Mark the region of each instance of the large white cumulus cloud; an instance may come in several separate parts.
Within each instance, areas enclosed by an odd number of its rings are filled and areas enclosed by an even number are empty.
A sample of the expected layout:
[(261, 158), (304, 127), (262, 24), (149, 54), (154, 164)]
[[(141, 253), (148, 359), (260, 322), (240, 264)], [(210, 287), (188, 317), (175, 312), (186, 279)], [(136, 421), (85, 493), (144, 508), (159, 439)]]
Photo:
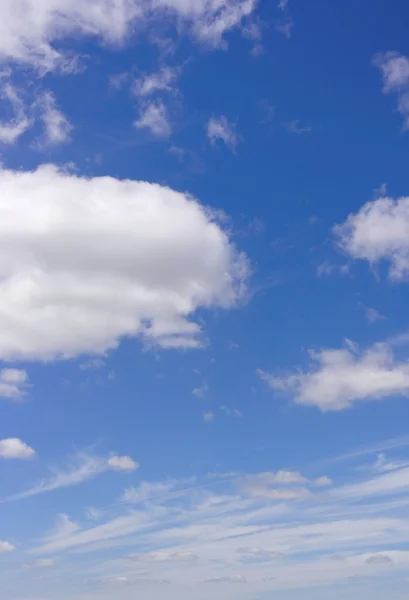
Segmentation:
[(130, 180), (122, 181), (110, 177), (86, 178), (58, 170), (55, 166), (48, 165), (31, 172), (0, 171), (0, 358), (5, 360), (69, 358), (84, 353), (102, 352), (116, 346), (122, 336), (141, 336), (164, 347), (186, 347), (198, 345), (200, 338), (200, 326), (190, 318), (198, 308), (233, 307), (243, 294), (248, 268), (247, 258), (236, 251), (227, 234), (204, 207), (186, 195), (158, 185)]

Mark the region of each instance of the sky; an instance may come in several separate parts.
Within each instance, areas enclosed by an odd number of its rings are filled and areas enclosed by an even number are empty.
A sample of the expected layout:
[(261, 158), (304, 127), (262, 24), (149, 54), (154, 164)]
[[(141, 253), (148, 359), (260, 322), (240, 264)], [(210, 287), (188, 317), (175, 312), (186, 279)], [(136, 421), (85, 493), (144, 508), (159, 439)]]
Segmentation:
[(313, 0), (0, 0), (0, 596), (6, 600), (257, 600), (407, 600), (409, 591), (409, 325), (407, 315), (409, 271), (409, 72), (408, 5), (402, 0)]

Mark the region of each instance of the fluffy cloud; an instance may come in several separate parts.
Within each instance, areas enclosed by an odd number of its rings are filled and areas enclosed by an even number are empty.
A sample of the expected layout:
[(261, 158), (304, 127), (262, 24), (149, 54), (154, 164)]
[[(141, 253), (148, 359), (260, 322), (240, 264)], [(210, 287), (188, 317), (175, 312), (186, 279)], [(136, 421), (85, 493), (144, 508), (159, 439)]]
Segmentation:
[(40, 119), (42, 120), (44, 127), (44, 133), (43, 140), (46, 145), (56, 145), (68, 142), (70, 138), (70, 133), (72, 129), (72, 126), (65, 115), (61, 112), (57, 106), (54, 95), (49, 91), (45, 91), (41, 98), (36, 104), (37, 108), (40, 113)]
[(61, 171), (49, 164), (33, 172), (0, 171), (0, 330), (0, 359), (52, 359), (73, 357), (85, 353), (101, 353), (117, 346), (121, 337), (140, 336), (163, 347), (194, 347), (200, 343), (200, 326), (190, 318), (198, 308), (233, 307), (244, 293), (248, 264), (246, 258), (238, 253), (211, 213), (189, 196), (158, 185), (134, 181), (122, 181), (109, 177), (87, 179)]
[(0, 554), (7, 553), (11, 552), (15, 550), (15, 548), (13, 545), (6, 541), (1, 541), (0, 539)]
[(138, 129), (148, 129), (155, 137), (162, 138), (169, 137), (172, 131), (166, 108), (160, 100), (155, 102), (150, 102), (143, 107), (141, 111), (140, 118), (134, 122), (134, 126)]
[(15, 400), (21, 399), (25, 395), (28, 385), (28, 376), (27, 371), (13, 368), (5, 368), (0, 371), (0, 397)]
[(18, 92), (9, 79), (10, 75), (10, 71), (0, 72), (0, 99), (7, 105), (11, 107), (12, 111), (12, 115), (9, 120), (0, 122), (0, 142), (6, 144), (14, 144), (22, 134), (30, 127), (32, 123), (31, 119), (27, 115), (25, 105)]
[(112, 469), (122, 471), (134, 471), (139, 467), (139, 463), (138, 463), (128, 456), (114, 456), (108, 459), (108, 464)]
[(350, 214), (345, 222), (334, 227), (334, 233), (342, 250), (355, 259), (365, 259), (373, 265), (383, 260), (390, 262), (389, 276), (393, 279), (398, 280), (408, 277), (409, 273), (409, 197), (402, 197), (397, 200), (386, 197), (367, 203), (355, 214)]
[(6, 459), (29, 459), (34, 457), (36, 453), (34, 449), (29, 446), (21, 440), (17, 438), (9, 438), (0, 440), (0, 457)]
[(383, 82), (383, 91), (385, 94), (396, 93), (398, 101), (398, 110), (401, 114), (403, 118), (403, 130), (409, 130), (409, 58), (396, 52), (387, 52), (376, 55), (373, 62), (381, 71)]
[(180, 69), (176, 68), (165, 67), (155, 73), (136, 79), (132, 87), (132, 91), (134, 95), (143, 97), (148, 96), (157, 92), (170, 91), (174, 90), (174, 84), (179, 74)]
[(281, 376), (277, 376), (259, 371), (260, 377), (266, 381), (273, 390), (290, 393), (297, 404), (317, 406), (324, 411), (336, 411), (351, 407), (355, 402), (381, 399), (395, 395), (409, 395), (409, 363), (396, 361), (390, 347), (386, 344), (379, 343), (362, 352), (354, 351), (354, 348), (330, 349), (309, 353), (314, 362), (307, 371)]
[(207, 124), (207, 136), (211, 144), (215, 145), (218, 141), (222, 141), (228, 148), (234, 152), (241, 139), (235, 129), (235, 125), (229, 121), (224, 115), (219, 117), (211, 117)]
[(240, 25), (243, 18), (251, 14), (257, 4), (255, 0), (169, 0), (78, 0), (2, 0), (2, 18), (0, 24), (0, 56), (5, 60), (10, 60), (27, 64), (43, 70), (50, 70), (58, 67), (68, 70), (73, 69), (73, 57), (62, 52), (60, 42), (69, 37), (93, 37), (108, 45), (117, 46), (123, 44), (135, 29), (143, 27), (150, 18), (173, 17), (186, 26), (188, 32), (199, 41), (214, 45), (220, 45), (225, 32)]

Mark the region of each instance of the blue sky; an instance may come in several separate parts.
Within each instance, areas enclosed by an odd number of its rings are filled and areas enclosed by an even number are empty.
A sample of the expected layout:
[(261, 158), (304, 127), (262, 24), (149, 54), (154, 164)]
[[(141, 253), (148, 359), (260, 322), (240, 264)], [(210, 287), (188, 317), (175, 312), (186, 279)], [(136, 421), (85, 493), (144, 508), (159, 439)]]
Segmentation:
[(402, 600), (408, 595), (409, 539), (408, 501), (409, 475), (409, 339), (407, 313), (409, 266), (409, 188), (406, 165), (409, 148), (409, 74), (408, 9), (403, 0), (363, 2), (280, 0), (0, 0), (0, 478), (0, 596), (10, 600), (130, 600), (134, 598), (305, 600), (347, 599)]

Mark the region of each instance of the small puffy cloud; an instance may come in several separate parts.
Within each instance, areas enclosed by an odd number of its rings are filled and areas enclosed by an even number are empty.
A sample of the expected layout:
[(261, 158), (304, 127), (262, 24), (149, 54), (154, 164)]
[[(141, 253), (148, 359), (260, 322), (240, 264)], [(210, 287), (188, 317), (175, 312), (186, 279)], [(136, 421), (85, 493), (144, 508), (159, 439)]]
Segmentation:
[(207, 124), (207, 136), (210, 142), (213, 147), (218, 141), (222, 141), (231, 151), (235, 152), (238, 144), (241, 140), (240, 136), (237, 134), (235, 125), (228, 120), (224, 115), (219, 117), (211, 117)]
[(138, 129), (148, 129), (156, 137), (161, 138), (165, 138), (169, 137), (172, 131), (166, 108), (160, 100), (155, 102), (151, 102), (147, 104), (142, 108), (139, 119), (134, 122), (134, 126)]
[(230, 408), (224, 405), (220, 405), (220, 410), (226, 414), (226, 416), (233, 416), (239, 418), (243, 417), (242, 416), (242, 414), (240, 410), (236, 408)]
[(175, 68), (165, 67), (154, 73), (141, 77), (135, 80), (132, 87), (132, 91), (135, 96), (144, 97), (151, 95), (157, 92), (170, 91), (174, 91), (174, 84), (178, 77), (181, 69)]
[(56, 100), (52, 92), (46, 91), (36, 103), (36, 107), (39, 112), (40, 118), (44, 126), (44, 134), (41, 141), (46, 145), (56, 145), (66, 143), (70, 140), (70, 133), (72, 129), (72, 126), (65, 115), (61, 112), (57, 106)]
[(294, 29), (294, 21), (290, 18), (278, 23), (276, 26), (276, 31), (280, 33), (289, 40), (291, 38), (293, 27)]
[(273, 390), (290, 394), (296, 403), (304, 405), (315, 406), (324, 411), (337, 411), (351, 407), (357, 402), (370, 401), (382, 399), (392, 396), (405, 396), (409, 394), (409, 363), (396, 360), (390, 347), (383, 343), (378, 343), (364, 351), (360, 351), (350, 345), (346, 348), (338, 349), (326, 349), (310, 353), (313, 362), (307, 370), (281, 376), (265, 373), (259, 370), (259, 375)]
[(8, 120), (4, 120), (0, 122), (0, 143), (7, 144), (14, 144), (25, 131), (31, 127), (32, 121), (27, 115), (26, 107), (16, 87), (10, 82), (10, 71), (2, 71), (0, 74), (0, 100), (7, 106), (11, 108), (11, 115)]
[(381, 320), (385, 320), (385, 316), (384, 316), (375, 309), (371, 307), (367, 307), (365, 310), (365, 315), (366, 319), (369, 324), (373, 324)]
[(6, 541), (1, 541), (0, 539), (0, 554), (4, 554), (9, 553), (15, 550), (16, 548), (10, 543)]
[(389, 565), (393, 564), (393, 560), (387, 555), (383, 554), (376, 554), (371, 556), (366, 559), (365, 563), (371, 565), (382, 565), (389, 564)]
[(300, 473), (296, 471), (290, 471), (283, 470), (275, 472), (267, 472), (246, 476), (239, 482), (239, 486), (246, 495), (254, 498), (276, 500), (294, 500), (307, 498), (312, 495), (308, 488), (309, 480)]
[(373, 61), (374, 65), (380, 69), (383, 81), (383, 92), (386, 94), (393, 93), (397, 94), (398, 110), (401, 114), (403, 118), (403, 130), (409, 130), (409, 58), (396, 52), (379, 53), (375, 56)]
[(192, 395), (196, 396), (198, 398), (203, 398), (208, 392), (208, 386), (205, 382), (204, 384), (198, 387), (195, 387), (192, 391)]
[(36, 453), (35, 450), (18, 438), (8, 438), (0, 440), (0, 457), (4, 459), (19, 459), (24, 460), (29, 459), (34, 457)]
[(386, 261), (390, 264), (389, 273), (390, 279), (401, 280), (409, 277), (409, 197), (403, 197), (396, 200), (385, 196), (374, 201), (366, 203), (356, 214), (350, 214), (344, 223), (334, 226), (333, 231), (339, 246), (344, 252), (353, 258), (366, 260), (371, 264), (376, 264), (382, 261)]
[(209, 423), (213, 421), (215, 417), (215, 415), (212, 411), (208, 411), (208, 412), (203, 413), (203, 418), (205, 422)]
[(108, 459), (108, 463), (109, 467), (115, 470), (122, 471), (133, 471), (139, 468), (140, 465), (129, 456), (113, 456)]
[[(192, 317), (198, 309), (233, 308), (244, 298), (249, 270), (247, 258), (238, 252), (215, 215), (193, 198), (160, 185), (128, 180), (123, 181), (110, 177), (88, 178), (68, 173), (49, 165), (32, 172), (0, 170), (0, 179), (0, 360), (48, 360), (75, 357), (84, 354), (97, 355), (117, 347), (122, 337), (137, 337), (165, 348), (196, 347), (201, 343), (201, 327)], [(24, 371), (20, 371), (19, 381), (10, 381), (11, 369), (4, 369), (0, 378), (0, 394), (17, 398), (28, 381)]]
[(13, 368), (5, 368), (0, 371), (0, 397), (15, 400), (21, 399), (25, 395), (29, 385), (28, 380), (29, 382), (27, 371)]
[(42, 558), (23, 565), (23, 568), (50, 568), (54, 566), (56, 564), (54, 559), (48, 558)]
[(296, 134), (310, 133), (313, 129), (309, 126), (301, 126), (299, 120), (293, 120), (283, 124), (289, 133)]

